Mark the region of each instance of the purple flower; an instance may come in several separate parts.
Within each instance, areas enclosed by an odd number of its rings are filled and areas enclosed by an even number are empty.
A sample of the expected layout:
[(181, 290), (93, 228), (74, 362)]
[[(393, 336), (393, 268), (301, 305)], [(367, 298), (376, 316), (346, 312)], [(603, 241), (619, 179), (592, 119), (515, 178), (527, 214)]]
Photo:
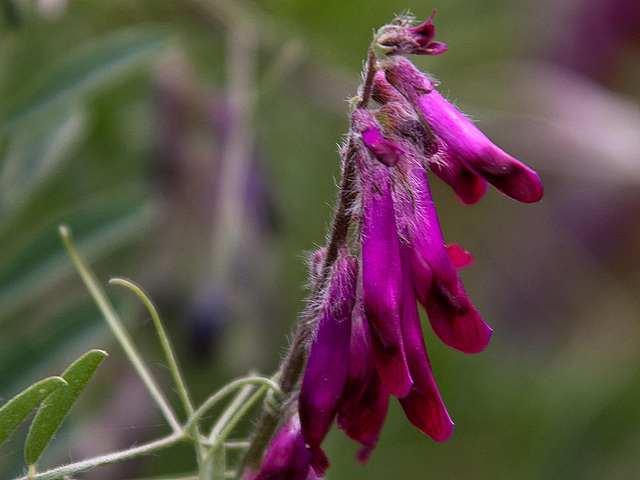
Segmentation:
[(278, 432), (266, 452), (261, 469), (256, 476), (250, 470), (243, 475), (243, 480), (313, 480), (318, 479), (311, 468), (312, 453), (306, 447), (301, 431), (300, 421), (296, 413)]
[(416, 296), (426, 310), (433, 329), (437, 336), (446, 344), (465, 353), (477, 353), (486, 347), (490, 339), (492, 330), (483, 321), (470, 301), (456, 271), (444, 241), (430, 191), (425, 170), (421, 165), (414, 165), (404, 173), (409, 190), (403, 197), (398, 196), (398, 201), (402, 206), (402, 215), (406, 222), (407, 240), (411, 247), (410, 254), (413, 283)]
[(365, 152), (359, 152), (362, 189), (362, 284), (365, 313), (371, 328), (372, 343), (376, 365), (382, 381), (390, 393), (397, 397), (403, 397), (409, 393), (412, 383), (403, 346), (401, 321), (402, 317), (401, 305), (402, 281), (399, 248), (391, 186), (392, 176), (387, 167), (383, 165), (374, 165), (369, 162)]
[[(428, 167), (433, 172), (450, 186), (464, 204), (474, 204), (486, 193), (487, 182), (472, 171), (458, 159), (450, 154), (443, 142), (437, 142), (432, 132), (420, 120), (410, 104), (399, 91), (386, 80), (385, 73), (381, 70), (376, 73), (373, 86), (373, 98), (383, 105), (378, 112), (377, 118), (386, 128), (394, 141), (411, 142), (411, 147)], [(422, 86), (425, 77), (420, 74), (422, 81), (412, 82)], [(415, 69), (410, 69), (406, 73), (410, 75), (415, 74)], [(405, 86), (410, 90), (415, 87), (410, 84)]]
[[(380, 63), (383, 69), (375, 74), (370, 96), (381, 105), (373, 112), (360, 106), (352, 112), (348, 144), (343, 149), (346, 188), (341, 193), (345, 215), (341, 220), (344, 228), (340, 242), (314, 253), (310, 263), (311, 276), (319, 297), (316, 334), (311, 344), (298, 402), (298, 413), (276, 436), (256, 479), (308, 479), (323, 475), (330, 462), (320, 446), (335, 419), (348, 436), (363, 446), (356, 457), (365, 464), (377, 442), (388, 411), (390, 395), (396, 395), (410, 423), (439, 443), (450, 438), (454, 426), (437, 388), (424, 341), (417, 303), (424, 305), (434, 332), (444, 343), (465, 353), (477, 353), (486, 347), (493, 331), (480, 317), (462, 285), (457, 270), (472, 264), (474, 258), (457, 244), (446, 246), (428, 184), (426, 169), (430, 169), (452, 187), (463, 203), (473, 204), (483, 196), (488, 182), (517, 201), (534, 202), (542, 197), (542, 187), (536, 173), (495, 146), (477, 128), (434, 90), (434, 82), (415, 68), (408, 60), (395, 55), (443, 53), (447, 46), (434, 41), (433, 15), (421, 25), (411, 28), (407, 19), (379, 30), (376, 40), (392, 57)], [(361, 253), (361, 276), (357, 258), (351, 255), (344, 239), (355, 220)], [(328, 263), (328, 250), (339, 245), (337, 260)]]
[(412, 18), (400, 18), (396, 19), (397, 25), (388, 25), (380, 29), (377, 35), (377, 44), (385, 49), (387, 55), (404, 55), (408, 54), (429, 55), (436, 55), (446, 52), (447, 48), (446, 44), (439, 42), (433, 40), (435, 36), (435, 27), (432, 23), (432, 19), (435, 13), (435, 9), (429, 17), (423, 24), (413, 27), (409, 27)]
[(376, 370), (369, 326), (363, 310), (361, 299), (356, 304), (353, 311), (348, 375), (337, 418), (338, 427), (346, 432), (348, 436), (363, 446), (356, 456), (361, 463), (366, 463), (376, 443), (384, 423), (387, 413), (389, 401), (389, 393), (383, 384)]
[[(509, 155), (494, 144), (469, 120), (435, 90), (425, 93), (423, 87), (415, 88), (416, 76), (422, 75), (407, 59), (401, 57), (388, 60), (384, 65), (387, 80), (400, 91), (411, 104), (425, 124), (436, 138), (442, 149), (442, 155), (458, 161), (483, 178), (505, 194), (517, 200), (527, 203), (539, 201), (543, 194), (543, 188), (537, 174), (531, 169)], [(425, 81), (429, 81), (427, 77), (423, 75)]]
[(358, 258), (349, 255), (346, 246), (341, 252), (330, 280), (328, 290), (320, 311), (318, 330), (312, 344), (306, 369), (304, 375), (299, 400), (299, 411), (302, 434), (312, 454), (312, 465), (318, 476), (323, 476), (329, 462), (320, 446), (332, 424), (338, 409), (348, 375), (351, 325), (351, 313), (355, 302), (358, 271)]
[(410, 249), (406, 244), (401, 244), (401, 256), (403, 275), (403, 335), (408, 364), (414, 383), (408, 396), (398, 399), (407, 417), (411, 423), (434, 440), (440, 442), (448, 440), (452, 434), (454, 425), (445, 407), (437, 387), (426, 350), (418, 311), (413, 286), (410, 261)]

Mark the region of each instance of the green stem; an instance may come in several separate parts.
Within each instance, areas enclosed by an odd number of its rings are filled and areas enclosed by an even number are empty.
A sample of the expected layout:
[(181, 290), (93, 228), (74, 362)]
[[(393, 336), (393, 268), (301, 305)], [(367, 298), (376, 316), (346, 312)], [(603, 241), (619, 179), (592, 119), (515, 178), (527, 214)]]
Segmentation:
[[(235, 414), (228, 422), (224, 428), (212, 441), (217, 442), (223, 442), (231, 432), (236, 425), (246, 414), (253, 406), (267, 391), (267, 386), (263, 386), (254, 393), (251, 398), (250, 398), (242, 404)], [(248, 442), (244, 442), (243, 448), (248, 447)], [(227, 446), (226, 442), (224, 446)]]
[(121, 278), (112, 278), (109, 283), (123, 286), (128, 288), (134, 292), (142, 301), (150, 314), (160, 341), (170, 370), (186, 413), (188, 417), (192, 416), (194, 412), (194, 408), (192, 403), (182, 375), (174, 354), (170, 341), (162, 324), (158, 313), (153, 303), (140, 286), (128, 280)]
[(267, 388), (273, 389), (277, 394), (281, 394), (280, 388), (278, 386), (274, 381), (267, 378), (255, 376), (238, 379), (231, 382), (207, 399), (194, 413), (184, 426), (184, 430), (189, 430), (203, 415), (219, 401), (237, 389), (249, 385), (263, 385)]
[[(143, 291), (141, 287), (131, 281), (120, 278), (112, 278), (108, 283), (124, 286), (134, 292), (141, 300), (150, 314), (156, 330), (175, 384), (186, 414), (189, 419), (194, 413), (194, 408), (187, 389), (185, 381), (178, 364), (168, 336), (162, 324), (158, 311), (148, 295)], [(200, 467), (206, 454), (200, 440), (200, 434), (197, 424), (193, 424), (189, 430), (193, 437), (195, 443), (197, 463)]]
[[(217, 446), (220, 433), (230, 421), (231, 421), (247, 399), (253, 390), (253, 385), (247, 385), (241, 389), (233, 400), (227, 407), (213, 427), (208, 438), (209, 442)], [(216, 447), (214, 446), (213, 451)]]
[(62, 241), (75, 267), (103, 315), (113, 333), (141, 378), (144, 384), (160, 409), (174, 432), (183, 434), (176, 416), (168, 402), (160, 390), (130, 338), (130, 337), (92, 271), (73, 245), (70, 231), (67, 226), (61, 225), (59, 231)]
[(84, 471), (104, 465), (110, 464), (144, 455), (172, 446), (188, 438), (185, 434), (178, 432), (158, 440), (122, 451), (115, 452), (67, 465), (58, 467), (53, 469), (38, 473), (32, 476), (25, 476), (19, 477), (13, 480), (55, 480)]

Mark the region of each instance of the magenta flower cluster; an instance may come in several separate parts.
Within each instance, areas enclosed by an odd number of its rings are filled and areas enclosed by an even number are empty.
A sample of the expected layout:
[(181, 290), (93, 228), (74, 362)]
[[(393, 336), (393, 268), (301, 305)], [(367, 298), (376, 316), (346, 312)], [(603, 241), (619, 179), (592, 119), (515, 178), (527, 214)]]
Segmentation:
[(321, 272), (326, 253), (318, 250), (312, 263), (312, 274), (327, 277), (317, 318), (317, 332), (312, 343), (298, 401), (298, 412), (279, 431), (268, 450), (257, 479), (311, 479), (323, 476), (329, 463), (320, 445), (334, 422), (362, 447), (357, 458), (365, 463), (377, 441), (387, 413), (390, 396), (397, 397), (410, 422), (434, 440), (442, 443), (450, 437), (454, 426), (438, 391), (425, 346), (417, 303), (425, 308), (432, 328), (442, 342), (464, 353), (476, 353), (487, 347), (492, 331), (472, 305), (456, 271), (474, 261), (458, 244), (446, 247), (428, 185), (427, 169), (445, 181), (465, 204), (475, 203), (483, 196), (488, 182), (508, 196), (525, 203), (540, 201), (544, 190), (535, 172), (496, 146), (434, 89), (435, 83), (402, 55), (414, 54), (438, 54), (447, 50), (444, 44), (434, 41), (433, 15), (417, 28), (404, 19), (381, 29), (376, 36), (377, 47), (385, 50), (386, 56), (375, 61), (369, 95), (380, 105), (375, 110), (360, 106), (352, 112), (349, 140), (343, 151), (344, 163), (355, 163), (355, 184), (359, 201), (351, 216), (357, 224), (359, 258), (342, 244), (329, 272)]

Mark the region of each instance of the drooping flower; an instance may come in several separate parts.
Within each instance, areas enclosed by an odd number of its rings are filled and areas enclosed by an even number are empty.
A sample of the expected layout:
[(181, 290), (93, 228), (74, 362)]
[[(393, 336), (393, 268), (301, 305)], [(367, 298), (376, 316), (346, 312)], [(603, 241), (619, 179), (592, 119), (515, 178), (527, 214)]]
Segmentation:
[[(451, 437), (454, 425), (438, 390), (425, 345), (417, 303), (424, 306), (435, 334), (446, 344), (465, 353), (476, 353), (487, 347), (492, 331), (472, 305), (457, 272), (472, 263), (474, 258), (457, 244), (446, 246), (429, 188), (426, 170), (431, 170), (453, 188), (462, 202), (470, 205), (481, 198), (490, 182), (505, 194), (524, 202), (538, 201), (543, 189), (535, 172), (497, 147), (434, 89), (435, 83), (400, 55), (442, 53), (447, 47), (434, 40), (433, 15), (421, 25), (413, 28), (405, 18), (379, 31), (376, 40), (390, 58), (380, 61), (370, 56), (367, 79), (374, 79), (369, 93), (381, 106), (376, 110), (365, 109), (367, 88), (361, 88), (362, 99), (352, 114), (348, 141), (343, 150), (345, 181), (340, 199), (350, 198), (344, 218), (335, 217), (348, 226), (355, 224), (361, 264), (349, 251), (344, 231), (336, 261), (327, 262), (328, 249), (316, 251), (311, 262), (311, 275), (319, 293), (318, 329), (311, 345), (298, 403), (299, 423), (297, 434), (295, 422), (277, 435), (264, 462), (274, 466), (268, 472), (292, 472), (289, 478), (277, 473), (259, 479), (309, 478), (323, 475), (329, 464), (321, 445), (334, 420), (348, 436), (363, 445), (356, 458), (365, 464), (375, 446), (387, 414), (390, 395), (397, 397), (409, 421), (438, 443)], [(293, 451), (300, 452), (299, 463), (291, 461)], [(301, 437), (306, 449), (298, 451)]]
[[(357, 156), (360, 173), (362, 194), (362, 286), (365, 314), (371, 327), (371, 335), (375, 361), (380, 377), (390, 393), (397, 397), (407, 396), (413, 382), (407, 364), (403, 345), (401, 321), (401, 279), (399, 247), (392, 194), (392, 175), (386, 165), (373, 163), (367, 151), (361, 148)], [(355, 111), (353, 123), (357, 126), (359, 118), (370, 114), (364, 111)]]
[(329, 283), (328, 289), (320, 311), (318, 328), (316, 336), (312, 343), (299, 397), (299, 411), (302, 434), (312, 454), (312, 465), (318, 476), (323, 476), (329, 462), (320, 446), (332, 424), (338, 409), (348, 375), (351, 326), (351, 314), (355, 302), (358, 271), (358, 259), (350, 255), (346, 247), (341, 250)]
[(364, 312), (364, 307), (360, 298), (353, 311), (350, 345), (349, 371), (337, 418), (338, 427), (346, 432), (348, 436), (363, 446), (356, 456), (361, 463), (366, 463), (378, 439), (387, 414), (389, 402), (389, 393), (383, 384), (376, 369), (369, 325)]
[(440, 442), (448, 440), (452, 434), (454, 425), (445, 407), (437, 387), (426, 350), (425, 344), (414, 292), (410, 262), (410, 247), (401, 242), (401, 258), (403, 277), (403, 335), (408, 364), (414, 383), (408, 396), (398, 399), (407, 417), (411, 423), (435, 441)]
[[(475, 203), (480, 200), (486, 191), (487, 182), (471, 170), (457, 158), (449, 154), (446, 145), (438, 141), (428, 126), (424, 124), (407, 99), (393, 86), (387, 81), (384, 70), (380, 70), (376, 73), (373, 85), (373, 98), (382, 105), (376, 116), (391, 135), (393, 132), (396, 141), (400, 138), (411, 143), (412, 147), (425, 165), (452, 188), (462, 203), (469, 205)], [(418, 71), (420, 79), (404, 86), (410, 90), (413, 88), (427, 92), (423, 75)], [(416, 74), (415, 69), (405, 69), (405, 74), (411, 76)]]
[(428, 92), (423, 88), (414, 88), (415, 77), (421, 75), (426, 82), (430, 80), (417, 70), (409, 60), (400, 57), (384, 61), (384, 68), (387, 80), (402, 93), (419, 115), (421, 119), (436, 138), (442, 149), (442, 156), (455, 159), (483, 178), (505, 194), (521, 202), (530, 203), (539, 201), (543, 194), (542, 184), (534, 171), (502, 150), (490, 141), (468, 118), (463, 115), (434, 89)]
[(453, 264), (442, 235), (436, 211), (431, 196), (426, 173), (422, 165), (418, 164), (408, 168), (405, 178), (411, 195), (411, 201), (403, 201), (403, 215), (407, 219), (408, 241), (411, 247), (410, 254), (415, 294), (426, 310), (433, 329), (437, 336), (446, 344), (465, 353), (476, 353), (483, 350), (489, 342), (492, 331), (480, 317), (475, 308), (469, 299)]

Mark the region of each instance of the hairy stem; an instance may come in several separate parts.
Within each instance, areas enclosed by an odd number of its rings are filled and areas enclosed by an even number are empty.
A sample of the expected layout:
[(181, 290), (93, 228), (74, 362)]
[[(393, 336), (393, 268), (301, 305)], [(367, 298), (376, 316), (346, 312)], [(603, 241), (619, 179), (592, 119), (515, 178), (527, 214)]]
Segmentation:
[(152, 453), (159, 450), (166, 448), (187, 439), (186, 435), (182, 433), (175, 433), (166, 437), (135, 447), (129, 449), (111, 453), (90, 459), (62, 466), (38, 473), (32, 476), (23, 476), (13, 480), (54, 480), (64, 478), (86, 470)]
[[(283, 394), (283, 400), (278, 409), (264, 412), (255, 430), (237, 476), (238, 479), (246, 468), (259, 469), (262, 460), (262, 456), (283, 416), (287, 410), (288, 400), (299, 382), (308, 357), (310, 342), (317, 328), (316, 312), (310, 308), (298, 323), (296, 334), (280, 369), (281, 374), (279, 384)], [(323, 274), (314, 285), (308, 305), (317, 305), (320, 296), (324, 290), (332, 267), (337, 260), (340, 247), (346, 243), (352, 221), (351, 214), (356, 197), (354, 185), (356, 180), (355, 143), (354, 138), (350, 137), (344, 152), (341, 184), (331, 226), (324, 265), (322, 270)], [(356, 108), (366, 108), (370, 99), (373, 82), (377, 67), (377, 61), (373, 48), (369, 47), (365, 79), (360, 91), (360, 97)]]

